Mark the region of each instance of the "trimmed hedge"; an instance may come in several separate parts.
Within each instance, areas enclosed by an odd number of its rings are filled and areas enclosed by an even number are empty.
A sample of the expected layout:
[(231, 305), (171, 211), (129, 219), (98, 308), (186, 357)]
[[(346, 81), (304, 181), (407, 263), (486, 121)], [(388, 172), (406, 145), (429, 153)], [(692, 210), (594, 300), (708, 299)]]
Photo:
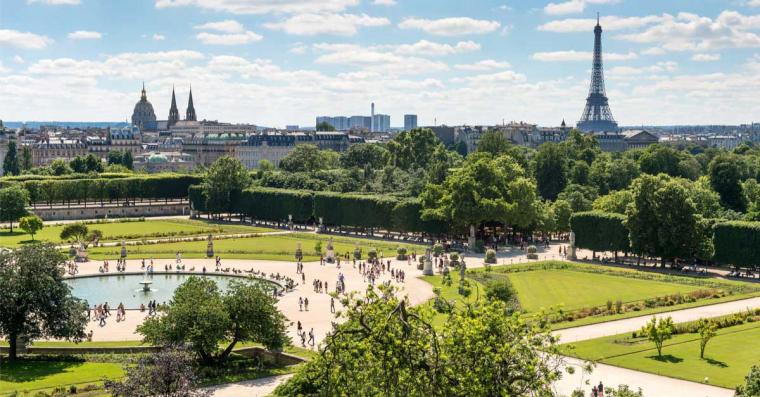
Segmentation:
[(28, 180), (23, 182), (15, 182), (25, 188), (29, 193), (31, 202), (36, 203), (46, 202), (50, 203), (57, 202), (94, 200), (115, 200), (128, 198), (135, 199), (174, 199), (187, 197), (189, 186), (200, 183), (202, 177), (194, 175), (168, 174), (142, 175), (132, 175), (134, 176), (119, 178), (63, 179)]
[[(349, 194), (329, 192), (314, 192), (306, 190), (296, 190), (257, 187), (244, 190), (233, 206), (235, 211), (255, 219), (271, 221), (286, 221), (290, 214), (295, 222), (303, 223), (311, 220), (316, 222), (322, 216), (324, 225), (361, 227), (368, 228), (379, 228), (404, 232), (423, 232), (431, 234), (441, 234), (447, 232), (447, 226), (444, 222), (434, 221), (423, 221), (420, 216), (421, 206), (418, 199), (401, 199), (393, 196)], [(198, 211), (207, 211), (200, 184), (189, 188), (188, 196), (193, 208)]]
[(727, 222), (719, 223), (714, 226), (714, 235), (713, 240), (715, 252), (714, 257), (715, 260), (722, 263), (740, 266), (749, 266), (756, 267), (760, 266), (760, 222), (731, 221)]
[(571, 229), (575, 234), (575, 245), (578, 247), (600, 252), (609, 251), (629, 251), (630, 247), (628, 230), (625, 226), (626, 216), (619, 214), (596, 211), (574, 213), (570, 219)]

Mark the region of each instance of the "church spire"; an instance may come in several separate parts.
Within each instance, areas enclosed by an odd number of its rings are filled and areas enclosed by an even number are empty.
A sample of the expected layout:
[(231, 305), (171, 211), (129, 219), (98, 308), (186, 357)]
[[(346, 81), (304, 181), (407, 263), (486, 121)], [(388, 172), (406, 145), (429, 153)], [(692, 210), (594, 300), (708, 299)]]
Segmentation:
[(192, 92), (192, 87), (190, 87), (189, 97), (188, 104), (186, 112), (186, 120), (191, 121), (197, 121), (197, 118), (193, 103)]
[(142, 85), (141, 96), (141, 100), (146, 101), (147, 99), (147, 98), (144, 81), (143, 81)]
[(167, 127), (170, 127), (175, 124), (179, 121), (179, 114), (178, 109), (176, 104), (176, 100), (174, 87), (173, 86), (172, 93), (171, 105), (170, 107), (167, 125)]

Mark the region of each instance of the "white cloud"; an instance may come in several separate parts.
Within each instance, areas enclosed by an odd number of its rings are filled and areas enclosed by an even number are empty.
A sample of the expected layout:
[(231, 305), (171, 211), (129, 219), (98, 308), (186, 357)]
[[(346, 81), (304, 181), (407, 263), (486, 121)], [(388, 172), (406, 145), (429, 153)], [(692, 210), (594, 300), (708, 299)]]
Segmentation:
[(716, 61), (720, 60), (721, 56), (720, 54), (700, 53), (699, 54), (695, 54), (690, 58), (694, 61), (703, 62), (707, 62)]
[(78, 30), (68, 34), (68, 38), (74, 40), (97, 40), (102, 38), (102, 33), (95, 31), (90, 31)]
[(651, 47), (641, 51), (641, 54), (646, 55), (662, 55), (668, 52), (663, 49), (658, 47)]
[(10, 69), (4, 66), (2, 61), (0, 61), (0, 74), (4, 74), (10, 72)]
[(359, 4), (359, 0), (245, 0), (156, 0), (155, 3), (156, 8), (166, 8), (173, 7), (192, 6), (208, 10), (229, 12), (235, 14), (256, 14), (279, 13), (311, 13), (338, 12), (342, 11), (348, 7), (354, 6)]
[(501, 25), (498, 21), (480, 20), (467, 17), (453, 17), (449, 18), (436, 19), (432, 20), (428, 19), (408, 18), (397, 25), (402, 29), (414, 29), (421, 30), (429, 34), (443, 36), (453, 36), (490, 33), (498, 29)]
[(160, 34), (153, 34), (152, 37), (153, 40), (157, 41), (161, 41), (165, 40), (166, 37), (164, 35)]
[(5, 45), (11, 46), (24, 49), (41, 49), (52, 43), (53, 40), (45, 36), (32, 33), (6, 29), (0, 29), (0, 46)]
[[(645, 26), (654, 24), (673, 17), (667, 14), (660, 16), (654, 15), (639, 17), (635, 16), (631, 17), (606, 16), (600, 18), (600, 24), (604, 31), (613, 31), (639, 28)], [(591, 18), (566, 18), (568, 19), (556, 20), (548, 22), (539, 26), (537, 30), (562, 33), (573, 32), (592, 32), (598, 20)]]
[(254, 32), (250, 31), (246, 31), (242, 33), (218, 34), (205, 32), (201, 32), (196, 35), (197, 39), (204, 44), (211, 45), (241, 45), (259, 41), (264, 37)]
[(313, 46), (315, 50), (327, 53), (318, 57), (315, 62), (321, 64), (331, 64), (360, 66), (364, 72), (375, 72), (396, 75), (421, 74), (448, 70), (448, 66), (444, 63), (413, 56), (403, 56), (374, 47), (367, 48), (353, 44), (338, 44), (320, 43)]
[(308, 48), (308, 46), (300, 42), (299, 42), (293, 45), (289, 51), (289, 52), (300, 55), (305, 54)]
[(461, 41), (453, 45), (433, 42), (426, 40), (421, 40), (412, 44), (403, 44), (398, 46), (395, 51), (396, 53), (404, 55), (420, 55), (437, 56), (468, 52), (480, 50), (481, 46), (477, 43), (472, 41)]
[[(532, 58), (539, 61), (551, 62), (564, 61), (591, 61), (593, 57), (593, 52), (569, 50), (568, 51), (538, 52), (533, 54)], [(636, 59), (638, 56), (635, 52), (624, 53), (605, 53), (603, 55), (603, 60), (615, 61), (619, 61)]]
[(751, 7), (760, 7), (760, 0), (748, 0), (745, 4), (746, 6)]
[(468, 82), (478, 84), (484, 84), (505, 83), (524, 82), (526, 79), (524, 75), (511, 71), (504, 71), (490, 74), (482, 74), (460, 78), (456, 78), (452, 79), (452, 82), (460, 83), (461, 82)]
[(390, 21), (386, 18), (371, 17), (366, 14), (357, 15), (355, 14), (297, 14), (286, 19), (280, 22), (272, 23), (265, 23), (264, 26), (270, 29), (277, 30), (281, 30), (291, 35), (311, 36), (321, 34), (326, 34), (346, 36), (355, 35), (360, 27), (373, 27), (389, 25)]
[(496, 61), (491, 59), (487, 59), (475, 63), (469, 64), (458, 64), (453, 67), (456, 69), (470, 71), (485, 71), (495, 69), (500, 69), (509, 68), (510, 64), (508, 62), (504, 62)]
[(17, 64), (21, 64), (25, 63), (25, 61), (21, 56), (17, 55), (15, 55), (13, 59), (13, 61)]
[(725, 48), (753, 48), (760, 47), (760, 36), (751, 31), (760, 29), (760, 15), (744, 15), (734, 11), (723, 11), (714, 19), (689, 13), (680, 13), (675, 16), (668, 16), (657, 24), (639, 32), (618, 35), (616, 38), (637, 43), (652, 44), (669, 51), (684, 51), (705, 52)]
[(373, 3), (373, 4), (377, 5), (390, 6), (397, 5), (396, 0), (374, 0)]
[(640, 67), (622, 66), (618, 66), (611, 68), (606, 71), (606, 75), (612, 79), (626, 78), (630, 76), (638, 76), (643, 74), (670, 73), (675, 72), (678, 68), (678, 63), (673, 61), (664, 61), (648, 66)]
[(193, 28), (204, 30), (214, 30), (227, 33), (240, 33), (246, 30), (245, 29), (244, 26), (240, 23), (234, 20), (226, 20), (222, 21), (214, 22), (209, 22), (201, 25), (197, 25)]
[(37, 3), (51, 5), (79, 5), (81, 2), (81, 0), (27, 0), (27, 4), (32, 4)]
[(620, 0), (569, 0), (559, 3), (550, 3), (544, 7), (544, 12), (549, 15), (554, 15), (578, 13), (583, 12), (588, 4), (613, 4), (618, 2)]

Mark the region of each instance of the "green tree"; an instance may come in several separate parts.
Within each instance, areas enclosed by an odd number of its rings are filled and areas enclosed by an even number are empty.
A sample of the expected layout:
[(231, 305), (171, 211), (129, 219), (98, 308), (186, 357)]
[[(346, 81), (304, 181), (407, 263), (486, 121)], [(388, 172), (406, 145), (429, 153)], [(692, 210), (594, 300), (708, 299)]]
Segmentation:
[(80, 156), (77, 156), (69, 162), (69, 165), (73, 172), (78, 173), (86, 173), (87, 171), (87, 165), (84, 158)]
[(335, 127), (325, 121), (322, 122), (317, 124), (316, 127), (316, 131), (324, 132), (329, 131), (336, 131)]
[(671, 338), (674, 331), (674, 324), (671, 317), (657, 319), (656, 317), (653, 317), (640, 331), (642, 335), (646, 336), (648, 340), (654, 343), (657, 350), (658, 357), (662, 357), (662, 348), (665, 341)]
[(700, 336), (700, 358), (704, 358), (704, 354), (706, 346), (711, 339), (715, 336), (718, 329), (718, 325), (714, 320), (710, 319), (701, 318), (698, 322), (698, 332)]
[(131, 152), (127, 150), (125, 150), (123, 155), (122, 158), (122, 165), (127, 168), (127, 169), (132, 170), (134, 165), (134, 161), (133, 156)]
[(760, 396), (760, 366), (754, 364), (745, 378), (745, 384), (743, 385), (737, 386), (735, 396), (738, 397), (756, 397)]
[(50, 165), (50, 168), (53, 174), (57, 176), (63, 175), (67, 175), (73, 173), (72, 169), (67, 162), (63, 159), (54, 159)]
[[(285, 318), (276, 307), (276, 300), (269, 291), (265, 291), (260, 285), (248, 282), (242, 283), (232, 281), (226, 293), (221, 293), (215, 282), (205, 278), (191, 277), (177, 288), (172, 299), (164, 310), (161, 316), (148, 318), (136, 330), (143, 335), (145, 342), (162, 345), (189, 344), (201, 360), (207, 364), (226, 361), (235, 345), (242, 342), (261, 342), (267, 349), (278, 351), (289, 342), (286, 332)], [(220, 352), (220, 343), (227, 343), (227, 347)]]
[(477, 227), (484, 221), (505, 221), (515, 208), (515, 204), (508, 201), (510, 194), (509, 184), (517, 175), (508, 175), (502, 164), (488, 156), (470, 158), (462, 167), (453, 170), (441, 185), (431, 184), (427, 185), (421, 196), (423, 207), (422, 217), (426, 220), (438, 220), (449, 222), (456, 231), (466, 231), (470, 226)]
[(89, 229), (87, 225), (83, 223), (71, 223), (66, 225), (65, 225), (61, 231), (60, 236), (61, 240), (70, 241), (83, 242), (88, 234)]
[(206, 208), (209, 212), (218, 214), (224, 212), (233, 212), (233, 205), (242, 192), (250, 183), (250, 178), (246, 169), (240, 161), (228, 156), (222, 156), (211, 165), (205, 175), (202, 184), (202, 189), (206, 204)]
[(641, 388), (635, 390), (631, 389), (628, 385), (622, 384), (615, 388), (608, 388), (610, 387), (605, 388), (604, 395), (608, 397), (645, 397)]
[(601, 196), (594, 200), (592, 207), (596, 211), (609, 212), (621, 214), (625, 214), (627, 206), (634, 201), (633, 193), (629, 190), (622, 190), (618, 191), (614, 191), (606, 195)]
[(44, 223), (38, 216), (34, 215), (29, 215), (21, 218), (19, 223), (19, 227), (27, 233), (31, 235), (33, 241), (35, 233), (40, 230), (44, 227)]
[(349, 148), (341, 157), (341, 162), (344, 167), (355, 167), (364, 168), (368, 166), (373, 169), (379, 169), (386, 165), (388, 161), (389, 154), (388, 150), (380, 144), (368, 143), (353, 144)]
[(576, 160), (573, 164), (570, 173), (570, 181), (575, 184), (584, 185), (589, 184), (589, 178), (590, 168), (588, 164), (584, 161), (580, 160)]
[(319, 355), (305, 365), (289, 380), (275, 390), (275, 395), (282, 396), (317, 395), (323, 396), (496, 396), (551, 395), (551, 385), (560, 375), (555, 343), (547, 328), (535, 322), (528, 322), (517, 314), (505, 315), (506, 305), (498, 299), (463, 309), (455, 309), (440, 328), (432, 327), (432, 311), (423, 307), (409, 307), (404, 300), (399, 300), (393, 292), (385, 290), (378, 291), (370, 288), (365, 299), (352, 295), (342, 300), (346, 309), (341, 315), (343, 323), (327, 336)]
[(695, 214), (696, 209), (685, 188), (677, 181), (663, 175), (657, 177), (648, 175), (643, 175), (633, 182), (633, 204), (628, 206), (626, 212), (627, 218), (626, 225), (630, 232), (631, 247), (635, 253), (661, 257), (664, 263), (665, 259), (691, 258), (702, 244), (698, 227), (699, 217)]
[(111, 165), (114, 164), (122, 164), (123, 152), (124, 151), (118, 150), (112, 150), (108, 152), (107, 159), (107, 164)]
[(316, 145), (306, 144), (298, 145), (280, 161), (280, 168), (286, 171), (293, 172), (312, 172), (328, 168), (327, 167), (326, 159)]
[(724, 154), (716, 157), (710, 162), (708, 169), (710, 183), (713, 189), (720, 195), (721, 203), (728, 208), (740, 212), (745, 211), (746, 207), (745, 198), (742, 189), (742, 180), (744, 179), (746, 172), (743, 161), (738, 155), (730, 154)]
[(552, 203), (552, 211), (555, 218), (554, 220), (557, 233), (558, 232), (565, 233), (570, 231), (570, 221), (573, 211), (570, 203), (564, 200), (557, 200)]
[(404, 131), (396, 135), (386, 146), (389, 151), (390, 155), (389, 163), (406, 171), (419, 168), (426, 169), (435, 151), (436, 147), (443, 145), (431, 129), (425, 128), (416, 128), (409, 131)]
[(0, 253), (0, 333), (9, 343), (9, 360), (15, 360), (19, 339), (22, 335), (26, 341), (44, 338), (58, 338), (79, 341), (85, 337), (85, 327), (87, 323), (87, 303), (72, 296), (69, 285), (64, 282), (63, 276), (66, 259), (53, 244), (30, 244), (13, 251)]
[(27, 214), (26, 205), (29, 201), (29, 194), (27, 190), (17, 185), (13, 185), (9, 187), (0, 189), (0, 221), (9, 223), (11, 233), (13, 230), (13, 223)]
[(676, 177), (681, 175), (679, 164), (683, 157), (676, 149), (666, 146), (655, 144), (646, 148), (639, 158), (639, 165), (642, 172), (652, 175), (663, 173)]
[(495, 156), (498, 156), (507, 152), (511, 144), (500, 132), (491, 130), (482, 134), (477, 144), (477, 151), (489, 153)]
[(8, 144), (8, 150), (4, 159), (3, 164), (3, 174), (8, 175), (20, 175), (20, 167), (17, 150), (17, 145), (15, 140), (10, 140)]
[(598, 194), (594, 187), (575, 184), (568, 184), (565, 188), (558, 196), (557, 198), (568, 202), (571, 206), (574, 212), (579, 212), (592, 210), (593, 201), (597, 198)]
[(96, 172), (98, 173), (103, 172), (103, 167), (104, 169), (103, 163), (100, 158), (91, 153), (86, 156), (85, 160), (86, 166), (88, 172)]
[(555, 200), (561, 191), (563, 191), (567, 183), (567, 158), (562, 146), (555, 143), (546, 143), (540, 146), (535, 158), (535, 175), (539, 192), (542, 197), (549, 200)]
[(20, 165), (22, 170), (27, 171), (32, 169), (33, 167), (33, 162), (31, 150), (28, 146), (24, 146), (22, 150), (21, 157), (21, 161)]

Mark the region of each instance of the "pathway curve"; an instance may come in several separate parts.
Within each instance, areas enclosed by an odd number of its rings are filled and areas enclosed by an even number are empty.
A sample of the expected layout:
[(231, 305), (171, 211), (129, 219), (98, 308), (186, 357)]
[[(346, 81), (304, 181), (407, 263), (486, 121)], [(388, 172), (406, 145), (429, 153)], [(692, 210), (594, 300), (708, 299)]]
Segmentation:
[(211, 392), (213, 397), (238, 397), (242, 396), (253, 397), (263, 397), (268, 396), (274, 391), (277, 386), (293, 376), (292, 374), (275, 376), (246, 381), (239, 382), (215, 386), (207, 389)]

